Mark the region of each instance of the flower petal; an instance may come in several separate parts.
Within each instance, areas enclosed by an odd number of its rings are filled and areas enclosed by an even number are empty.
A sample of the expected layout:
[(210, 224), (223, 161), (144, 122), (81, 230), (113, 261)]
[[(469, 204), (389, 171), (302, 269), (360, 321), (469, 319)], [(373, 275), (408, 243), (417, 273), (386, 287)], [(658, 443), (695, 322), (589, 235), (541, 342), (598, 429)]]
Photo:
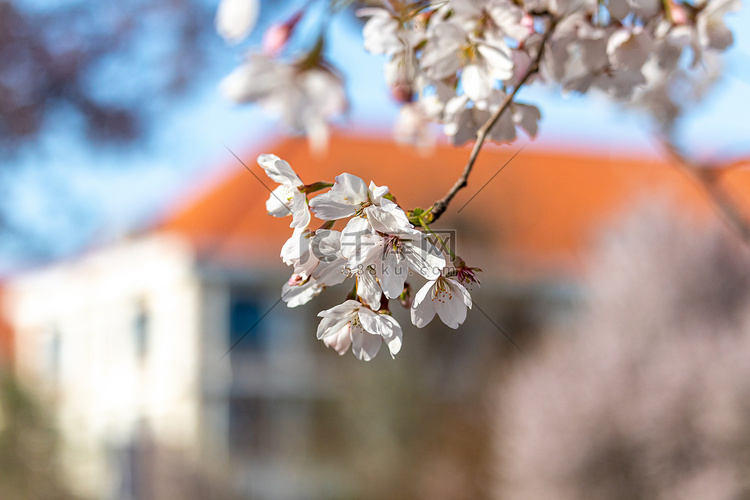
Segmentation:
[(358, 208), (354, 205), (338, 201), (330, 191), (315, 197), (310, 201), (310, 208), (317, 217), (322, 220), (336, 220), (353, 216)]
[(281, 259), (285, 264), (294, 266), (299, 265), (301, 259), (305, 256), (309, 254), (310, 236), (310, 232), (302, 227), (294, 230), (293, 234), (283, 245), (280, 254)]
[(412, 323), (419, 328), (422, 328), (426, 325), (431, 322), (434, 317), (436, 312), (432, 299), (432, 289), (435, 284), (435, 281), (428, 281), (417, 293), (414, 298), (410, 312)]
[(380, 302), (382, 294), (382, 291), (378, 283), (375, 278), (375, 269), (371, 266), (357, 274), (357, 293), (359, 297), (361, 297), (368, 306), (376, 310), (380, 308)]
[(509, 80), (513, 75), (513, 63), (509, 53), (497, 46), (491, 46), (483, 44), (479, 44), (477, 48), (484, 60), (488, 74), (493, 78), (500, 80)]
[(367, 202), (369, 198), (368, 188), (365, 182), (360, 178), (351, 174), (343, 173), (335, 177), (334, 185), (331, 190), (336, 196), (341, 197), (343, 201), (356, 205)]
[(295, 191), (293, 197), (292, 211), (293, 215), (293, 220), (289, 227), (296, 228), (306, 228), (310, 222), (311, 218), (307, 203), (306, 195), (293, 188)]
[(464, 67), (461, 79), (461, 83), (465, 94), (474, 102), (481, 102), (487, 100), (491, 94), (494, 85), (494, 81), (485, 69), (477, 64), (471, 64)]
[(337, 328), (331, 328), (329, 334), (325, 335), (322, 339), (325, 345), (336, 350), (339, 355), (344, 355), (348, 350), (352, 343), (351, 336), (351, 323), (347, 321), (344, 325)]
[(291, 210), (293, 195), (292, 193), (287, 185), (280, 185), (273, 191), (266, 202), (266, 209), (269, 215), (276, 217), (284, 217), (292, 214), (292, 208)]
[(323, 291), (324, 287), (311, 278), (308, 282), (302, 285), (291, 286), (287, 283), (284, 284), (282, 288), (282, 298), (289, 308), (293, 308), (305, 304)]
[(465, 321), (467, 313), (467, 306), (472, 303), (469, 295), (467, 304), (468, 293), (463, 286), (451, 279), (444, 279), (444, 283), (449, 289), (448, 293), (444, 293), (440, 294), (441, 301), (435, 304), (435, 308), (442, 322), (451, 328), (456, 329)]
[(432, 244), (425, 235), (420, 232), (421, 236), (409, 242), (403, 241), (403, 250), (404, 256), (412, 269), (429, 280), (434, 280), (439, 276), (446, 263), (445, 259), (439, 249)]
[(386, 297), (391, 298), (396, 298), (403, 292), (404, 284), (408, 276), (408, 267), (405, 262), (401, 261), (395, 253), (388, 253), (382, 262), (376, 264), (377, 276)]
[(538, 123), (541, 119), (541, 113), (537, 107), (531, 105), (519, 104), (513, 104), (513, 120), (518, 125), (532, 138), (536, 137), (538, 129)]
[(359, 317), (363, 328), (368, 332), (374, 335), (378, 335), (383, 338), (388, 346), (390, 352), (393, 358), (400, 351), (402, 343), (402, 329), (396, 320), (391, 316), (387, 314), (378, 314), (366, 308), (360, 308)]
[(360, 308), (361, 304), (355, 300), (350, 299), (327, 310), (322, 311), (318, 313), (318, 317), (334, 317), (341, 316), (352, 313)]
[(287, 184), (291, 187), (298, 187), (303, 185), (303, 183), (288, 163), (275, 155), (269, 154), (261, 154), (257, 160), (258, 164), (264, 169), (269, 178), (280, 184)]
[(379, 350), (382, 343), (382, 337), (365, 332), (361, 325), (357, 325), (352, 328), (352, 351), (359, 360), (369, 361), (374, 358)]
[(368, 220), (362, 217), (354, 217), (348, 222), (341, 235), (341, 253), (348, 261), (348, 266), (353, 269), (357, 269), (361, 270), (365, 267), (375, 262), (382, 251), (383, 238), (379, 235), (373, 232)]

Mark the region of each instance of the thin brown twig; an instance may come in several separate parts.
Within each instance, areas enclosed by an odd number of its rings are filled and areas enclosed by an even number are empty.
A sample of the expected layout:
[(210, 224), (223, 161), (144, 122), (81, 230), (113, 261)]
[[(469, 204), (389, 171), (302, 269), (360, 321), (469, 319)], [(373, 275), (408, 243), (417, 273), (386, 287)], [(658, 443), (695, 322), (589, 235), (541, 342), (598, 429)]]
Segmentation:
[(661, 141), (665, 149), (675, 161), (678, 168), (698, 183), (709, 197), (723, 220), (746, 244), (750, 245), (750, 222), (747, 217), (740, 209), (727, 191), (720, 183), (720, 178), (725, 169), (717, 166), (699, 164), (687, 158), (670, 138), (662, 137)]
[(477, 137), (467, 162), (461, 175), (445, 196), (433, 204), (430, 213), (429, 223), (435, 222), (445, 211), (457, 192), (468, 185), (468, 178), (484, 143), (491, 129), (497, 122), (505, 110), (510, 107), (516, 94), (532, 75), (538, 72), (540, 63), (544, 54), (546, 43), (553, 31), (556, 25), (556, 20), (553, 18), (541, 41), (539, 50), (534, 60), (525, 73), (512, 92), (506, 95), (500, 106), (482, 127), (477, 131)]

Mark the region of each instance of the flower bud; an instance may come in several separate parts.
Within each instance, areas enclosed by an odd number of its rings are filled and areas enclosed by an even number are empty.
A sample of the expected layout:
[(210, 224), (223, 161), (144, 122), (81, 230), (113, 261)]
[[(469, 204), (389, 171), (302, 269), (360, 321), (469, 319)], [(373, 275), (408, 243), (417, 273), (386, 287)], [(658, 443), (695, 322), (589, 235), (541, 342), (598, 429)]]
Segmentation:
[(406, 104), (412, 102), (414, 98), (414, 92), (412, 86), (409, 82), (403, 81), (399, 81), (390, 86), (391, 96), (392, 94), (393, 99), (399, 103)]
[(410, 292), (410, 283), (405, 283), (404, 289), (402, 293), (399, 297), (399, 300), (402, 306), (407, 309), (410, 309), (412, 305), (412, 298)]
[(303, 11), (299, 11), (283, 23), (278, 23), (274, 24), (267, 29), (263, 36), (262, 44), (262, 48), (265, 53), (271, 56), (276, 56), (283, 50), (291, 36), (296, 25), (301, 19), (303, 15)]
[(669, 3), (669, 11), (672, 23), (675, 25), (686, 25), (688, 22), (688, 15), (684, 6), (671, 1)]
[(534, 31), (535, 27), (534, 26), (534, 18), (528, 13), (524, 12), (520, 22), (521, 26), (527, 30), (527, 36), (531, 35)]
[(304, 283), (305, 278), (299, 274), (295, 273), (289, 278), (288, 282), (288, 286), (298, 286)]

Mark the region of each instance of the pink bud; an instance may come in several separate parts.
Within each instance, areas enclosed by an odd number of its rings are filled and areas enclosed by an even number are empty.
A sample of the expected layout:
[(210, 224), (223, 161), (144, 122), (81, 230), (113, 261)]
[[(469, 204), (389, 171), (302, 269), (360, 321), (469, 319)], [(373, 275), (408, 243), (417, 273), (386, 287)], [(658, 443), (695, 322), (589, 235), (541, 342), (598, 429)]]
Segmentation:
[(670, 9), (671, 19), (674, 25), (684, 25), (688, 23), (688, 17), (687, 13), (685, 9), (682, 5), (677, 4), (673, 2), (670, 2)]
[(295, 273), (289, 278), (288, 282), (288, 286), (296, 286), (300, 285), (305, 281), (303, 277), (300, 275), (296, 273)]
[(284, 23), (278, 23), (274, 24), (267, 29), (263, 36), (262, 45), (263, 51), (270, 56), (276, 56), (283, 50), (291, 36), (296, 25), (303, 16), (303, 11), (299, 11)]
[(524, 13), (523, 15), (520, 23), (522, 27), (527, 28), (528, 32), (527, 36), (533, 33), (534, 31), (534, 20), (532, 16), (527, 13)]
[(397, 82), (392, 85), (390, 89), (392, 97), (398, 102), (404, 104), (412, 102), (414, 98), (414, 93), (411, 85), (407, 82)]

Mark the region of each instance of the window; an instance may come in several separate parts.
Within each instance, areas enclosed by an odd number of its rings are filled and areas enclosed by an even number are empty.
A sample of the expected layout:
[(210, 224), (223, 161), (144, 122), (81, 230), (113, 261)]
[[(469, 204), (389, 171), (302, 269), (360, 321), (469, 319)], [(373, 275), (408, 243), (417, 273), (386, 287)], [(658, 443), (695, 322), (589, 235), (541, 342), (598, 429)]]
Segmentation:
[(143, 361), (146, 357), (148, 353), (150, 322), (150, 316), (147, 308), (145, 302), (141, 301), (137, 306), (135, 316), (133, 322), (133, 329), (135, 352), (138, 360)]
[(265, 329), (261, 320), (263, 313), (259, 302), (256, 297), (247, 293), (232, 292), (230, 301), (229, 344), (233, 352), (242, 352), (261, 351), (266, 347), (265, 336)]

